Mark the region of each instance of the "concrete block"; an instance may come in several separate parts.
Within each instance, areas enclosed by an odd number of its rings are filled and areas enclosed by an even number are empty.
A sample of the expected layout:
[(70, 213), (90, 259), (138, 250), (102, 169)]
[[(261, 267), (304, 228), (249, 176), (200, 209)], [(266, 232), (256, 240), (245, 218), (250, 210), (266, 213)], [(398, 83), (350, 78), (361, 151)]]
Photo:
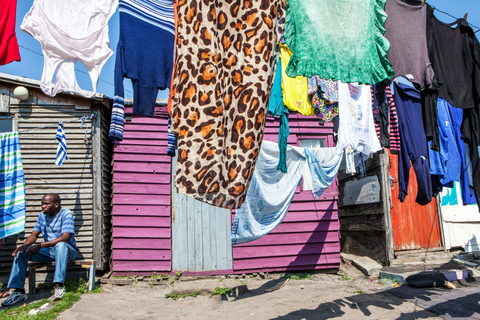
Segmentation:
[(456, 258), (452, 260), (454, 261), (454, 262), (462, 266), (475, 267), (473, 268), (478, 267), (478, 263), (477, 265), (476, 263), (463, 260), (457, 259)]
[(373, 277), (378, 277), (382, 266), (372, 259), (368, 257), (357, 256), (352, 254), (342, 253), (341, 254), (342, 258), (345, 259), (352, 261), (353, 264), (360, 270), (367, 275)]
[(455, 255), (455, 258), (460, 260), (472, 262), (474, 259), (474, 254), (472, 253), (462, 253)]

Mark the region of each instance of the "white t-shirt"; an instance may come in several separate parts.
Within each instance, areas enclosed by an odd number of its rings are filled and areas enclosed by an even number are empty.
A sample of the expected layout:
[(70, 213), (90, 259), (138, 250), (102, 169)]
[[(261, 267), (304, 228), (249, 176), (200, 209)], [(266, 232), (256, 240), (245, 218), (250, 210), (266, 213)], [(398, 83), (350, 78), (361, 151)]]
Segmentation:
[(366, 85), (350, 84), (343, 83), (339, 81), (338, 87), (339, 93), (339, 126), (337, 148), (337, 153), (341, 153), (349, 145), (353, 150), (369, 156), (375, 152), (381, 150), (381, 146), (376, 133), (373, 119), (370, 86)]

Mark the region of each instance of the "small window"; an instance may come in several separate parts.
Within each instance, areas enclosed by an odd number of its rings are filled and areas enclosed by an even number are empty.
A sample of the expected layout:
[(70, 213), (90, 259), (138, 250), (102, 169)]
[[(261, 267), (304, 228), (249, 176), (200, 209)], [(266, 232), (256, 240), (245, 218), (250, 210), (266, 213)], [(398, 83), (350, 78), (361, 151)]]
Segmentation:
[(3, 116), (1, 117), (0, 118), (0, 133), (12, 132), (13, 130), (13, 121), (12, 117), (6, 116), (8, 117)]
[(300, 145), (301, 147), (314, 148), (321, 148), (325, 147), (325, 139), (308, 139), (304, 140), (300, 140)]

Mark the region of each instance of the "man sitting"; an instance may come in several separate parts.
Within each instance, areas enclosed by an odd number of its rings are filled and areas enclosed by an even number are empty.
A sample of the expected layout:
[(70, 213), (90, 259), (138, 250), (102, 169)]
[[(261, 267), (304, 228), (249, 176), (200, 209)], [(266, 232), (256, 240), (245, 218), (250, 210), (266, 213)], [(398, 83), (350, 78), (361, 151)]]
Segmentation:
[[(68, 262), (77, 258), (78, 250), (74, 235), (74, 222), (72, 212), (68, 209), (61, 207), (61, 200), (59, 194), (46, 194), (42, 199), (42, 210), (36, 222), (34, 229), (23, 245), (17, 248), (12, 255), (15, 257), (7, 288), (14, 290), (6, 300), (2, 302), (1, 306), (9, 306), (28, 299), (24, 289), (26, 273), (28, 265), (28, 261), (43, 262), (56, 262), (55, 267), (54, 281), (55, 287), (55, 300), (61, 299), (65, 292), (63, 285), (65, 279), (67, 266)], [(35, 244), (40, 233), (43, 235), (44, 243)]]

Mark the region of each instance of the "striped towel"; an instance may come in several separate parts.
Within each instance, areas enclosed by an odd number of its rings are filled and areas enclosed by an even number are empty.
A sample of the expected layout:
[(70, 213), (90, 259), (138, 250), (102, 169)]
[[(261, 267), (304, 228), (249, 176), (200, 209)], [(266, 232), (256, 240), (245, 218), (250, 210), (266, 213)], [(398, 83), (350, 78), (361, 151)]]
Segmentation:
[(169, 118), (168, 121), (168, 127), (167, 154), (172, 157), (176, 156), (175, 155), (175, 152), (177, 148), (177, 138), (178, 134), (177, 133), (172, 131), (171, 128), (171, 118)]
[(111, 122), (109, 132), (109, 138), (115, 141), (123, 141), (124, 122), (125, 124), (124, 111), (124, 99), (121, 97), (116, 95), (113, 100), (112, 113)]
[(57, 131), (56, 137), (55, 137), (58, 142), (57, 152), (56, 157), (55, 164), (59, 166), (61, 166), (62, 165), (64, 160), (68, 160), (67, 153), (67, 145), (66, 140), (63, 123), (59, 123)]
[(23, 232), (25, 227), (26, 206), (25, 197), (25, 179), (23, 169), (18, 132), (12, 133), (0, 133), (1, 154), (0, 171), (0, 207), (0, 239)]

